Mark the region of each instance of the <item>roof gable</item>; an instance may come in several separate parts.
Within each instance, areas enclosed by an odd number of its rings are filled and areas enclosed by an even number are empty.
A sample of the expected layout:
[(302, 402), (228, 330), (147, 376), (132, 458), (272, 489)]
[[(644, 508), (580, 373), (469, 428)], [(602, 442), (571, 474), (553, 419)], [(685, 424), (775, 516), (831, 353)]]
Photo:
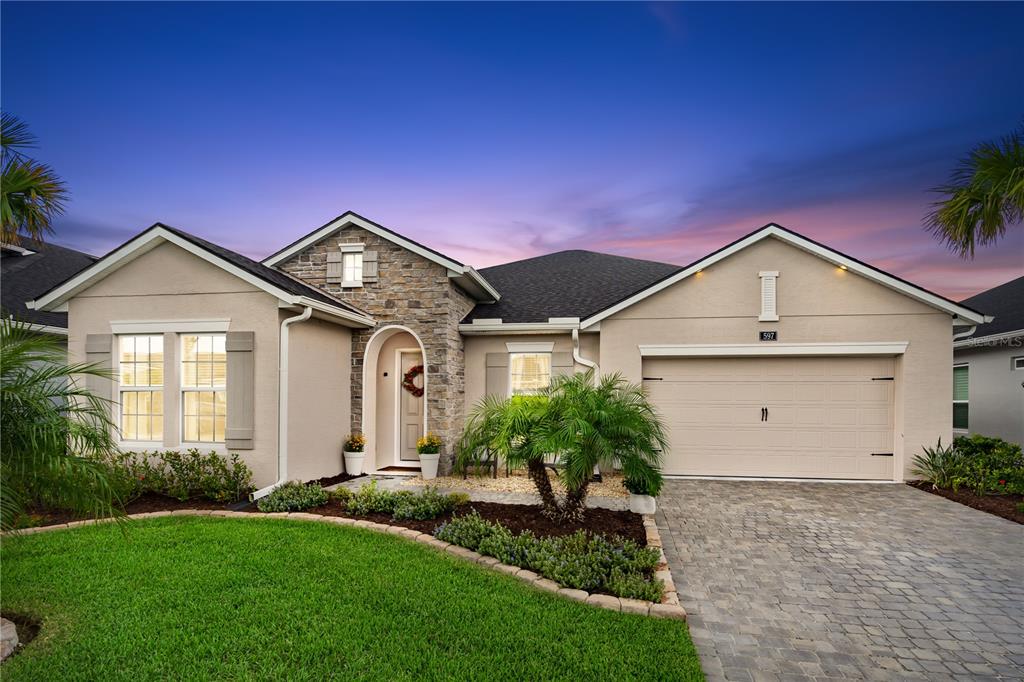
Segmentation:
[(478, 301), (497, 301), (500, 297), (499, 292), (476, 270), (431, 248), (407, 238), (385, 227), (367, 219), (353, 212), (348, 211), (261, 261), (264, 266), (276, 267), (306, 249), (347, 226), (354, 225), (374, 234), (412, 252), (449, 270), (449, 276)]
[(602, 310), (581, 320), (580, 327), (586, 328), (708, 267), (752, 245), (769, 238), (777, 239), (817, 256), (822, 259), (963, 320), (970, 324), (978, 324), (991, 319), (967, 306), (957, 303), (830, 248), (781, 226), (771, 223), (725, 246), (720, 249), (640, 290), (626, 296)]
[(311, 307), (322, 313), (359, 325), (372, 326), (373, 320), (368, 314), (286, 274), (258, 263), (242, 255), (175, 228), (157, 223), (115, 249), (85, 269), (28, 303), (29, 307), (38, 310), (54, 311), (63, 309), (68, 300), (126, 264), (164, 243), (171, 243), (276, 297), (284, 304)]

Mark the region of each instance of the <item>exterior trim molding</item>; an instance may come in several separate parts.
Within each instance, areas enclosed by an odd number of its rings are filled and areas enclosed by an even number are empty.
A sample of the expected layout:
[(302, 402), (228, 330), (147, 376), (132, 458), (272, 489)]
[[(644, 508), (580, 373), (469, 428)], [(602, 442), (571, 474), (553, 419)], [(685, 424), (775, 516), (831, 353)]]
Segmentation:
[(466, 335), (505, 334), (566, 334), (581, 326), (577, 323), (508, 323), (494, 322), (480, 323), (476, 321), (468, 324), (460, 324), (458, 328), (460, 333)]
[(520, 343), (512, 342), (506, 342), (506, 348), (509, 353), (549, 353), (553, 352), (554, 342), (524, 342)]
[(223, 319), (195, 320), (146, 320), (124, 321), (111, 321), (110, 325), (112, 334), (149, 334), (167, 332), (225, 332), (229, 329), (230, 318)]
[(460, 281), (466, 289), (475, 289), (472, 293), (482, 302), (495, 302), (500, 299), (500, 294), (489, 282), (473, 268), (453, 260), (362, 217), (352, 212), (347, 212), (262, 261), (264, 265), (274, 267), (310, 246), (348, 225), (354, 225), (380, 237), (439, 265), (449, 270), (449, 277)]
[(993, 318), (951, 301), (852, 258), (772, 223), (690, 265), (670, 276), (581, 321), (582, 330), (712, 265), (721, 261), (738, 252), (767, 238), (774, 238), (806, 251), (836, 265), (873, 281), (972, 324), (990, 322)]
[(899, 355), (905, 353), (910, 342), (853, 342), (849, 343), (756, 344), (683, 344), (639, 345), (639, 351), (642, 357), (718, 357), (817, 356), (874, 355)]
[(973, 337), (955, 341), (953, 345), (954, 349), (969, 348), (977, 346), (982, 346), (1008, 340), (1015, 338), (1024, 336), (1024, 329), (1020, 329), (1002, 333), (979, 337)]

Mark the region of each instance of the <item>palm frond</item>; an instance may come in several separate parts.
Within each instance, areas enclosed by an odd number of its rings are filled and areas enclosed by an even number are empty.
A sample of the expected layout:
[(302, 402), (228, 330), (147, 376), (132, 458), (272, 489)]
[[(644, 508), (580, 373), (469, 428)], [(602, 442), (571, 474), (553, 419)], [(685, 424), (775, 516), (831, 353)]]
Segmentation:
[(926, 228), (963, 258), (972, 258), (977, 247), (992, 243), (1004, 235), (1008, 226), (1020, 224), (1024, 219), (1024, 127), (1010, 134), (998, 142), (986, 142), (977, 147), (959, 163), (948, 184), (933, 190), (946, 197), (935, 203), (931, 212), (925, 219)]

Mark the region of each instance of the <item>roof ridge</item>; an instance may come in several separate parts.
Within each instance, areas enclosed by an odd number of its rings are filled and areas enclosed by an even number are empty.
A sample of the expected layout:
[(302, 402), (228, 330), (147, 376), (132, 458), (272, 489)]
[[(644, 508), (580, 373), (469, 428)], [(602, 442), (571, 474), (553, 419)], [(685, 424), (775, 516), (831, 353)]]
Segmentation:
[(581, 253), (636, 262), (666, 266), (676, 268), (684, 267), (676, 264), (653, 260), (587, 249), (563, 249), (557, 251), (506, 262), (480, 269), (480, 271), (528, 262), (563, 254), (576, 253)]

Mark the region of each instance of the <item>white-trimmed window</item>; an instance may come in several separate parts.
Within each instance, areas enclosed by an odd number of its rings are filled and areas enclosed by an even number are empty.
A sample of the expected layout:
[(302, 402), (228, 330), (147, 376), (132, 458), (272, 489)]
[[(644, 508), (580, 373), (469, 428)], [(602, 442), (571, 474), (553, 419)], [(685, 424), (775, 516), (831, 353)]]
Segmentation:
[(1024, 356), (1017, 356), (1012, 358), (1012, 370), (1016, 371), (1019, 370), (1024, 370)]
[(777, 313), (777, 279), (779, 275), (779, 271), (761, 271), (759, 274), (761, 285), (761, 308), (759, 316), (759, 321), (778, 321), (779, 317)]
[(363, 274), (363, 255), (362, 251), (342, 252), (342, 286), (357, 286), (362, 284)]
[(509, 357), (510, 378), (509, 385), (511, 395), (530, 395), (535, 394), (548, 387), (551, 381), (551, 353), (543, 352), (532, 352), (528, 353), (511, 353)]
[(186, 443), (217, 443), (225, 441), (226, 419), (226, 405), (227, 359), (224, 334), (186, 334), (181, 336), (182, 341), (181, 370), (181, 392), (182, 440)]
[(164, 352), (162, 335), (118, 335), (118, 356), (120, 419), (120, 433), (123, 441), (163, 441), (163, 414)]
[(967, 365), (958, 365), (953, 367), (953, 429), (957, 431), (966, 431), (969, 427), (969, 369)]

